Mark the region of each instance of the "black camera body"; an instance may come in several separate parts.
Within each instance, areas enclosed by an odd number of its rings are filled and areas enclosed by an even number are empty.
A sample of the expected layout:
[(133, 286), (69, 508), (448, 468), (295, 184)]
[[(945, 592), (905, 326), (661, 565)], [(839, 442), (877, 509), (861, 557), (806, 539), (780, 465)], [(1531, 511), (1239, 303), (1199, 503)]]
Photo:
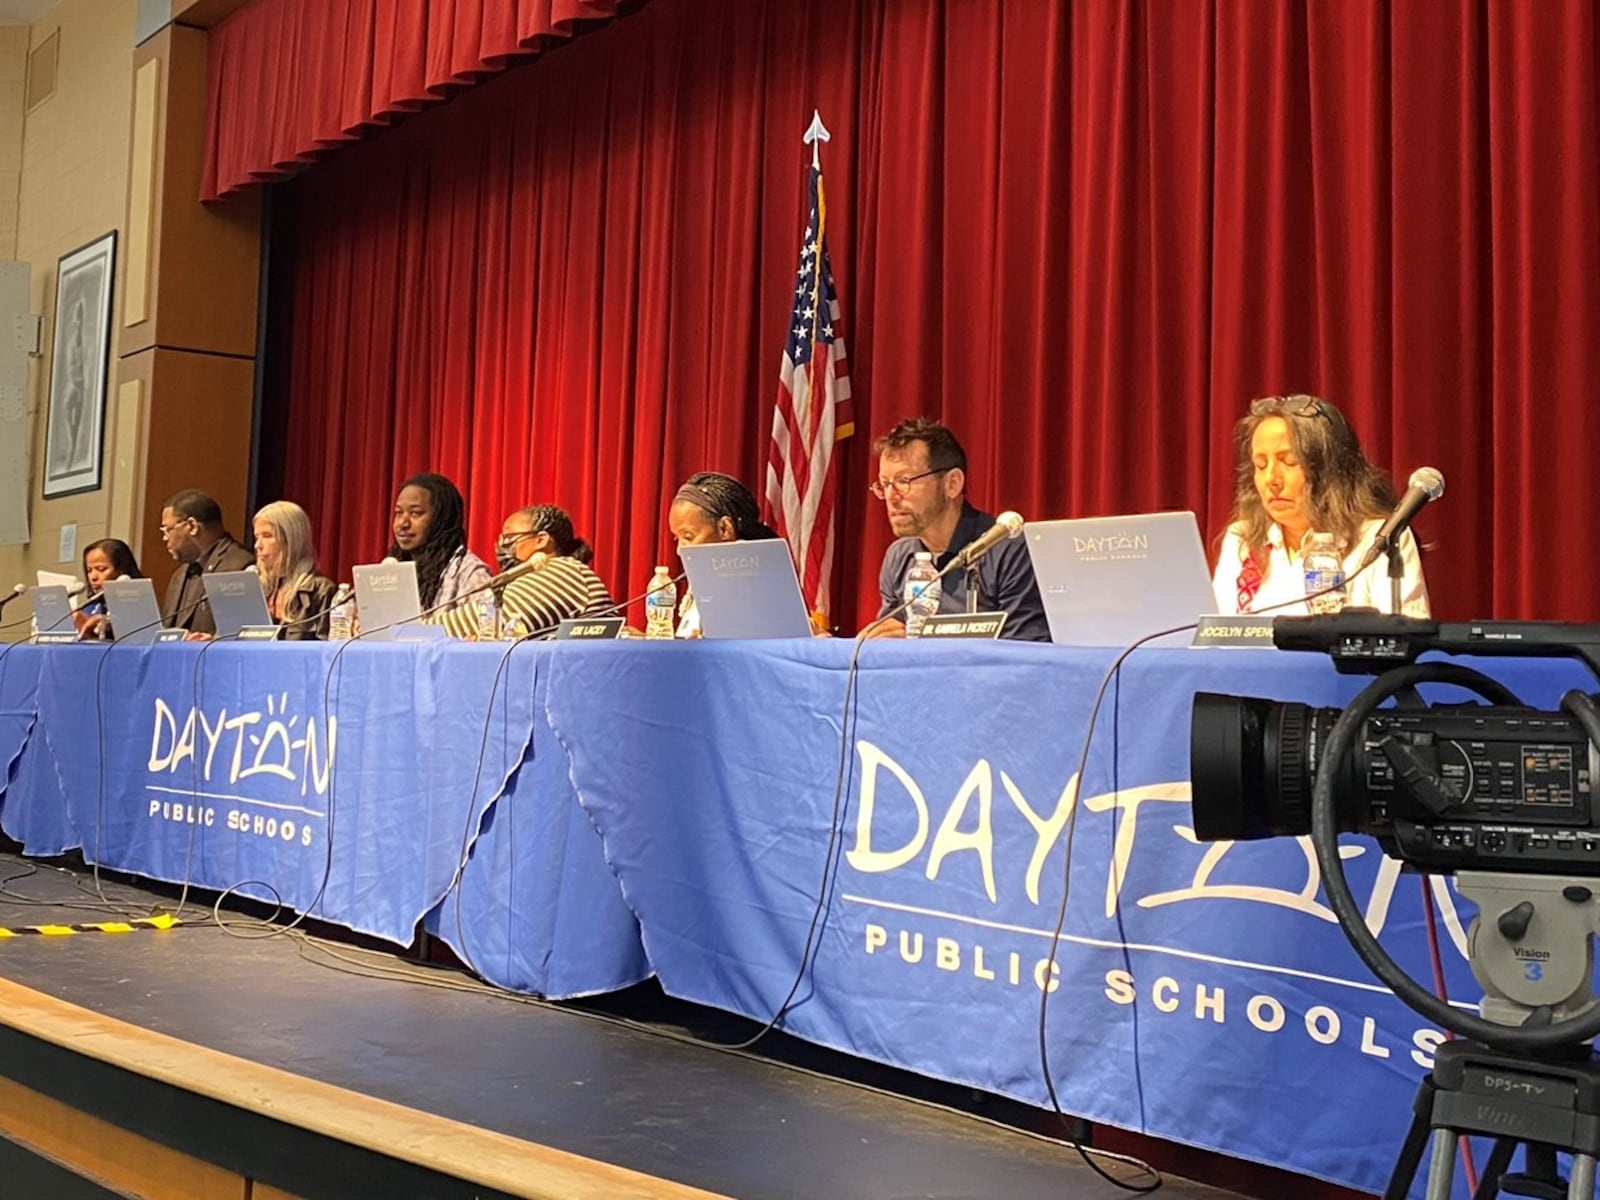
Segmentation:
[[(1579, 721), (1566, 711), (1548, 712), (1513, 704), (1426, 706), (1412, 693), (1409, 702), (1371, 714), (1345, 761), (1333, 765), (1337, 829), (1373, 836), (1390, 856), (1433, 873), (1465, 869), (1600, 877), (1600, 754)], [(1195, 834), (1204, 841), (1310, 834), (1312, 791), (1329, 734), (1342, 710), (1198, 692), (1192, 709), (1191, 778)], [(1600, 673), (1600, 628), (1539, 623), (1477, 623), (1458, 626), (1355, 611), (1331, 616), (1277, 619), (1273, 639), (1281, 648), (1328, 652), (1340, 670), (1378, 674), (1406, 666), (1427, 650), (1518, 657), (1578, 657)]]
[[(1367, 720), (1357, 748), (1337, 768), (1338, 829), (1373, 836), (1390, 856), (1435, 873), (1465, 868), (1562, 874), (1600, 874), (1600, 808), (1594, 801), (1600, 758), (1577, 721), (1563, 713), (1476, 705), (1385, 710)], [(1312, 786), (1338, 709), (1201, 693), (1195, 696), (1191, 736), (1194, 831), (1202, 841), (1309, 835)]]

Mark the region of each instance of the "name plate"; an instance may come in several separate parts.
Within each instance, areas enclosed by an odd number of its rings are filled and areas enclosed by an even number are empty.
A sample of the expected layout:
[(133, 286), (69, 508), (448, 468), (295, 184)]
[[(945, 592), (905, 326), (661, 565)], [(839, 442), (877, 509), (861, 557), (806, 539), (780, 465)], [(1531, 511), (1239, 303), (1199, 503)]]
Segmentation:
[(276, 641), (281, 633), (281, 627), (276, 625), (248, 625), (241, 627), (237, 635), (237, 640), (242, 642), (253, 641)]
[(181, 629), (165, 629), (158, 631), (153, 639), (153, 643), (159, 643), (182, 642), (186, 636), (186, 631)]
[(555, 633), (555, 640), (609, 640), (618, 638), (625, 622), (620, 616), (611, 618), (565, 619), (560, 622)]
[(925, 638), (971, 638), (994, 639), (999, 637), (1008, 615), (1004, 612), (983, 612), (979, 613), (943, 613), (930, 615), (924, 619), (920, 635)]
[(1199, 618), (1192, 646), (1213, 646), (1259, 648), (1274, 648), (1273, 635), (1274, 617), (1261, 615), (1210, 615)]
[(54, 631), (42, 632), (32, 637), (33, 644), (40, 645), (76, 644), (81, 640), (76, 630), (68, 631)]

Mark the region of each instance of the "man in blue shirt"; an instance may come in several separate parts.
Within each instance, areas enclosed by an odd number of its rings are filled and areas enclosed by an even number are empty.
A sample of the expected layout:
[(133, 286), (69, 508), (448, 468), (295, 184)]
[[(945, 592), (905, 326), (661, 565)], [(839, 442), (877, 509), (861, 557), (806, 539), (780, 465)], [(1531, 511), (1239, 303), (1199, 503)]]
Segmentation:
[[(881, 616), (901, 604), (905, 574), (918, 551), (931, 552), (935, 568), (942, 569), (966, 546), (992, 527), (995, 518), (974, 508), (965, 498), (966, 456), (956, 437), (944, 425), (924, 417), (900, 422), (873, 445), (879, 459), (877, 478), (870, 487), (874, 495), (885, 502), (890, 524), (898, 539), (887, 549), (880, 572)], [(1005, 611), (1008, 615), (1001, 637), (1019, 640), (1050, 641), (1049, 629), (1028, 552), (1022, 538), (1002, 541), (976, 563), (980, 611)], [(967, 572), (960, 568), (942, 579), (941, 612), (966, 612)], [(906, 624), (898, 617), (871, 626), (870, 637), (905, 637)]]

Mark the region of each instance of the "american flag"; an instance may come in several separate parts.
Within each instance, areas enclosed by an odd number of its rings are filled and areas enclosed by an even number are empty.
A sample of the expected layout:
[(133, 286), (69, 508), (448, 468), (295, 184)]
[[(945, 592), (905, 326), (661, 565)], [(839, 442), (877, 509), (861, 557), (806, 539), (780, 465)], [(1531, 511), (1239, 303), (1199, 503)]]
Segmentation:
[(834, 552), (834, 519), (837, 473), (833, 468), (834, 444), (853, 434), (853, 416), (840, 309), (825, 240), (827, 212), (821, 169), (814, 165), (809, 171), (809, 215), (802, 246), (772, 428), (765, 496), (769, 519), (788, 542), (800, 570), (803, 594), (813, 613), (828, 613)]

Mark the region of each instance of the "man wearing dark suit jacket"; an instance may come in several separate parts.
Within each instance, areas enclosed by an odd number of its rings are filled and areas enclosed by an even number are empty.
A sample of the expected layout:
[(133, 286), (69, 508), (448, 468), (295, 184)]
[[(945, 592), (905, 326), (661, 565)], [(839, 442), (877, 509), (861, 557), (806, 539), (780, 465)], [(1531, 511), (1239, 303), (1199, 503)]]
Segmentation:
[(162, 511), (160, 531), (167, 549), (179, 565), (168, 583), (162, 611), (165, 627), (180, 628), (196, 634), (214, 635), (215, 624), (200, 575), (245, 569), (256, 560), (224, 529), (221, 510), (215, 498), (201, 491), (190, 489), (174, 494)]

